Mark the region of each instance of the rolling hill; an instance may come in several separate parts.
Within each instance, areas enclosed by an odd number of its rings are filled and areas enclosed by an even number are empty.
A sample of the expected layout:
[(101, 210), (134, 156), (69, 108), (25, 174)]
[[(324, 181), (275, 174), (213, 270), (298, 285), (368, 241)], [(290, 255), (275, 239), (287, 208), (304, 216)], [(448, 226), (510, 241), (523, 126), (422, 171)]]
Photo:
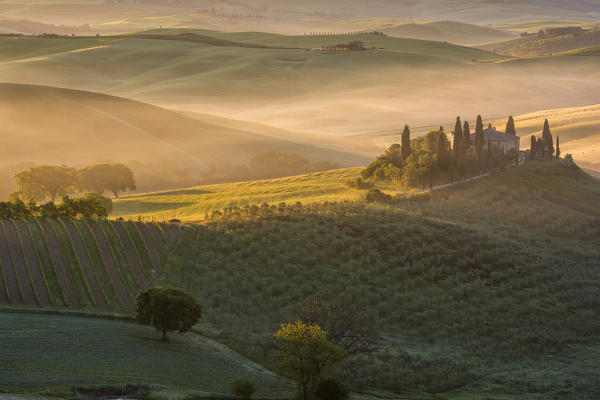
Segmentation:
[[(379, 334), (378, 352), (349, 359), (344, 375), (359, 392), (388, 397), (424, 398), (426, 392), (450, 399), (481, 398), (509, 398), (526, 394), (538, 399), (596, 397), (600, 391), (596, 362), (598, 353), (600, 278), (597, 266), (600, 232), (600, 182), (563, 160), (532, 162), (493, 176), (434, 192), (431, 197), (404, 198), (391, 205), (369, 205), (344, 196), (320, 197), (332, 189), (323, 176), (297, 177), (304, 187), (312, 187), (300, 205), (279, 180), (256, 183), (255, 193), (281, 188), (279, 197), (248, 199), (247, 204), (287, 202), (269, 207), (227, 207), (200, 226), (192, 225), (179, 232), (177, 246), (161, 274), (159, 283), (179, 287), (194, 293), (203, 305), (203, 327), (245, 354), (269, 364), (275, 359), (272, 335), (279, 323), (294, 317), (281, 312), (286, 305), (310, 297), (328, 299), (344, 295), (365, 305)], [(156, 379), (172, 386), (206, 391), (207, 380), (191, 381), (166, 374)], [(72, 378), (96, 376), (104, 382), (115, 379), (102, 369), (90, 370), (87, 365)], [(128, 338), (135, 326), (114, 325), (116, 338)], [(203, 188), (167, 194), (184, 202)], [(118, 368), (133, 368), (127, 381), (145, 382), (134, 365), (128, 363)], [(13, 373), (38, 375), (38, 367), (25, 365)], [(29, 326), (33, 320), (16, 318), (14, 327)], [(153, 349), (150, 357), (172, 357)], [(63, 255), (73, 251), (48, 244)], [(68, 244), (69, 234), (62, 232), (58, 240)], [(176, 346), (189, 346), (188, 339), (177, 339)], [(114, 339), (102, 338), (109, 348), (115, 348)], [(12, 244), (11, 254), (19, 254), (20, 245)], [(135, 340), (131, 347), (137, 351), (144, 342)], [(329, 172), (332, 182), (343, 171)], [(80, 226), (85, 222), (50, 222), (53, 224), (74, 223)], [(140, 229), (152, 227), (125, 222)], [(3, 335), (3, 341), (12, 340), (12, 335)], [(218, 387), (223, 378), (211, 382)], [(188, 365), (186, 359), (175, 365)], [(89, 326), (100, 324), (90, 319)], [(103, 332), (111, 327), (96, 327)], [(114, 222), (100, 222), (106, 227)], [(48, 349), (39, 354), (53, 354)]]
[(580, 34), (573, 35), (571, 34), (555, 36), (541, 36), (536, 32), (530, 35), (504, 41), (489, 43), (477, 47), (479, 48), (509, 56), (520, 57), (526, 57), (556, 54), (600, 45), (600, 28), (586, 30)]
[[(255, 32), (237, 33), (162, 29), (145, 33), (173, 37), (149, 38), (122, 37), (108, 44), (82, 45), (79, 52), (59, 52), (31, 58), (31, 46), (50, 46), (41, 38), (21, 38), (29, 42), (21, 58), (16, 59), (15, 50), (9, 51), (11, 60), (0, 64), (2, 79), (7, 82), (39, 84), (81, 89), (134, 99), (167, 108), (207, 114), (270, 125), (291, 131), (317, 134), (326, 137), (345, 137), (366, 132), (392, 132), (407, 124), (411, 126), (428, 126), (451, 120), (458, 114), (489, 115), (496, 117), (542, 109), (598, 103), (599, 57), (565, 56), (547, 59), (532, 59), (527, 62), (495, 62), (500, 56), (475, 49), (440, 42), (384, 37), (377, 35), (289, 36)], [(377, 50), (330, 54), (306, 49), (347, 42), (356, 39)], [(229, 45), (214, 45), (201, 41), (208, 37), (233, 43)], [(8, 41), (11, 49), (17, 48), (9, 38), (0, 38), (0, 53)], [(279, 48), (240, 47), (234, 43), (239, 43)], [(533, 100), (529, 93), (538, 93)]]
[(140, 189), (149, 190), (202, 181), (200, 174), (211, 166), (221, 168), (247, 164), (249, 159), (263, 152), (297, 153), (313, 162), (328, 161), (346, 165), (361, 165), (366, 158), (346, 152), (300, 143), (292, 132), (285, 132), (289, 137), (276, 137), (202, 121), (201, 115), (191, 118), (178, 113), (135, 101), (95, 93), (29, 85), (0, 84), (0, 148), (1, 164), (7, 168), (2, 179), (2, 197), (12, 190), (12, 174), (18, 168), (33, 164), (64, 164), (80, 166), (99, 161), (116, 161), (131, 165), (139, 178)]

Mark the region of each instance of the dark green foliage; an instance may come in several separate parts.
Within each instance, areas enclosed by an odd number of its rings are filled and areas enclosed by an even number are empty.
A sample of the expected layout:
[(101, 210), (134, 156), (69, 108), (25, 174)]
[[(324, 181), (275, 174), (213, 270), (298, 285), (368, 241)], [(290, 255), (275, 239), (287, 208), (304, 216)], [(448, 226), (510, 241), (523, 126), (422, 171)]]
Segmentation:
[(197, 302), (195, 297), (181, 290), (165, 287), (154, 287), (140, 293), (136, 300), (136, 305), (137, 319), (140, 324), (147, 325), (152, 325), (157, 331), (162, 332), (162, 340), (167, 341), (167, 332), (176, 331), (183, 333), (189, 331), (198, 321), (201, 315), (201, 307)]
[(402, 144), (401, 148), (402, 158), (403, 161), (407, 159), (410, 155), (411, 153), (411, 149), (410, 130), (408, 126), (406, 124), (402, 133)]
[(556, 141), (556, 152), (555, 156), (556, 158), (560, 158), (561, 151), (560, 150), (560, 142), (559, 137), (557, 134)]
[(64, 165), (56, 166), (51, 166), (41, 165), (43, 166), (33, 167), (15, 174), (15, 182), (18, 188), (18, 195), (26, 200), (32, 199), (38, 201), (49, 199), (53, 201), (58, 197), (66, 196), (72, 192), (77, 182), (77, 171), (73, 168)]
[(512, 116), (509, 116), (506, 126), (505, 132), (506, 134), (516, 136), (516, 130), (514, 120)]
[(452, 132), (454, 136), (453, 137), (453, 150), (454, 158), (458, 158), (460, 154), (461, 150), (461, 145), (463, 138), (463, 134), (461, 121), (460, 116), (458, 116), (456, 122), (454, 131)]
[(392, 144), (383, 155), (380, 156), (362, 171), (361, 176), (363, 180), (377, 180), (397, 182), (402, 178), (402, 170), (401, 170), (403, 163), (401, 146), (398, 144)]
[(478, 171), (481, 171), (484, 157), (484, 149), (485, 141), (482, 117), (478, 114), (477, 118), (475, 134), (476, 134), (475, 139), (475, 143), (474, 143), (477, 155), (477, 165)]
[(245, 378), (238, 378), (231, 381), (230, 388), (232, 394), (235, 398), (245, 400), (249, 400), (253, 396), (257, 389), (255, 382), (249, 379)]
[(0, 219), (21, 218), (33, 218), (37, 217), (54, 219), (57, 218), (80, 218), (87, 219), (107, 217), (107, 208), (109, 201), (112, 208), (112, 201), (96, 194), (89, 194), (81, 198), (70, 199), (67, 195), (63, 198), (61, 203), (55, 203), (52, 201), (39, 205), (33, 201), (26, 203), (19, 199), (7, 202), (0, 202)]
[(382, 192), (378, 189), (374, 188), (367, 191), (365, 198), (366, 202), (371, 203), (391, 203), (393, 199), (391, 196)]
[(345, 385), (334, 379), (328, 379), (320, 382), (317, 386), (315, 393), (316, 398), (320, 400), (347, 400), (349, 397), (349, 392)]
[[(205, 304), (206, 319), (227, 339), (255, 359), (273, 363), (277, 361), (272, 335), (279, 323), (289, 320), (282, 313), (282, 307), (312, 297), (331, 301), (343, 295), (364, 301), (382, 340), (376, 353), (347, 358), (347, 379), (366, 390), (371, 387), (393, 390), (445, 391), (493, 376), (493, 390), (510, 392), (520, 366), (559, 364), (577, 351), (588, 355), (586, 348), (600, 341), (600, 274), (596, 264), (600, 254), (600, 186), (599, 182), (558, 162), (532, 163), (471, 183), (433, 192), (431, 201), (419, 202), (396, 199), (392, 205), (349, 203), (230, 208), (217, 212), (202, 229), (182, 232), (181, 256), (168, 262), (163, 284), (184, 285)], [(579, 392), (595, 399), (590, 385), (597, 373), (581, 379), (574, 371), (578, 357), (561, 368), (565, 378), (550, 383), (537, 375), (527, 377), (538, 394), (572, 389), (576, 380)]]
[(346, 185), (350, 187), (359, 189), (364, 190), (369, 189), (374, 187), (374, 185), (372, 182), (366, 181), (359, 177), (354, 180), (350, 180), (346, 182)]
[(544, 126), (542, 134), (543, 155), (547, 158), (551, 158), (555, 152), (552, 134), (551, 134), (548, 120), (546, 119), (544, 123)]
[(537, 149), (537, 143), (535, 135), (531, 135), (531, 141), (529, 154), (530, 158), (530, 160), (534, 160), (536, 159)]

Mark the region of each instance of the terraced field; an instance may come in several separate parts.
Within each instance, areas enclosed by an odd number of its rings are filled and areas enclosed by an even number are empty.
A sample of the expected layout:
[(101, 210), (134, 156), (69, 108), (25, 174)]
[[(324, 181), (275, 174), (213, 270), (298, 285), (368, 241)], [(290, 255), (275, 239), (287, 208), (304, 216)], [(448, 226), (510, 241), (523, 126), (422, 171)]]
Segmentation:
[(169, 230), (168, 226), (151, 223), (146, 224), (127, 221), (30, 220), (29, 220), (0, 220), (0, 306), (50, 307), (94, 310), (106, 313), (133, 313), (135, 296), (153, 281), (160, 263), (160, 248)]

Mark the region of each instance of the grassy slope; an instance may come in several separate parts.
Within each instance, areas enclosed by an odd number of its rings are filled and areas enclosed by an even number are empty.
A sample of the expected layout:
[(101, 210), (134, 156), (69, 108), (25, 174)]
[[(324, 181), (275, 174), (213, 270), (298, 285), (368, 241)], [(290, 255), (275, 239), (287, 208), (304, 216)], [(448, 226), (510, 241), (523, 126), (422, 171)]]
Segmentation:
[(344, 294), (365, 303), (388, 350), (353, 361), (350, 378), (357, 387), (377, 387), (395, 391), (418, 389), (430, 392), (456, 390), (447, 397), (508, 398), (530, 395), (532, 399), (573, 398), (595, 398), (600, 392), (598, 372), (592, 365), (598, 353), (598, 299), (600, 295), (600, 276), (597, 267), (600, 232), (600, 181), (555, 162), (536, 162), (469, 184), (436, 192), (431, 202), (402, 201), (393, 207), (346, 204), (247, 210), (216, 219), (197, 233), (193, 230), (188, 231), (177, 256), (170, 261), (164, 284), (180, 285), (196, 294), (206, 306), (206, 319), (217, 328), (221, 336), (259, 360), (271, 357), (267, 344), (278, 323), (294, 317), (280, 314), (284, 305), (308, 297), (334, 298)]
[(600, 30), (599, 29), (576, 36), (569, 36), (571, 35), (549, 38), (541, 38), (534, 36), (521, 37), (499, 42), (490, 43), (477, 47), (479, 48), (498, 53), (518, 57), (524, 57), (553, 54), (600, 45)]
[(219, 346), (196, 334), (180, 335), (172, 333), (170, 343), (162, 343), (152, 328), (140, 326), (130, 322), (71, 316), (0, 312), (0, 344), (2, 351), (0, 386), (7, 391), (24, 390), (30, 391), (41, 387), (52, 388), (57, 393), (61, 387), (68, 394), (70, 386), (117, 385), (132, 383), (153, 385), (170, 391), (228, 394), (230, 380), (237, 377), (248, 377), (258, 382), (258, 396), (289, 395), (288, 387), (259, 368), (245, 366), (253, 364), (231, 352), (220, 351)]
[[(283, 132), (279, 137), (260, 135), (260, 128), (255, 128), (253, 133), (240, 127), (227, 127), (202, 116), (191, 118), (178, 113), (146, 104), (96, 93), (37, 86), (5, 84), (0, 83), (0, 117), (3, 122), (0, 127), (0, 157), (4, 165), (31, 163), (82, 165), (100, 161), (155, 163), (165, 162), (173, 164), (180, 171), (196, 174), (206, 169), (209, 164), (218, 166), (247, 164), (248, 160), (258, 154), (269, 151), (300, 154), (312, 162), (325, 161), (336, 162), (343, 166), (362, 164), (366, 159), (347, 152), (323, 148), (316, 145), (298, 143), (299, 139), (290, 132)], [(2, 177), (2, 198), (9, 193), (13, 174), (8, 171)], [(147, 178), (141, 184), (150, 190), (166, 186), (152, 186), (151, 178)], [(135, 172), (142, 175), (146, 172), (138, 166)], [(30, 118), (33, 112), (37, 118)]]
[[(188, 41), (127, 38), (110, 43), (108, 47), (76, 53), (55, 53), (44, 60), (0, 63), (0, 73), (5, 81), (35, 83), (60, 87), (73, 87), (131, 98), (173, 108), (268, 124), (291, 130), (345, 136), (352, 133), (393, 131), (407, 123), (412, 126), (433, 125), (462, 114), (503, 115), (545, 108), (598, 103), (598, 57), (573, 57), (531, 60), (527, 63), (473, 63), (472, 59), (491, 61), (498, 56), (475, 49), (437, 42), (374, 36), (288, 36), (253, 32), (227, 33), (212, 31), (163, 29), (161, 34), (191, 32), (224, 40), (277, 47), (316, 47), (363, 38), (368, 46), (382, 47), (387, 50), (326, 54), (299, 49), (276, 49), (217, 46)], [(530, 93), (540, 93), (534, 103)], [(450, 105), (446, 99), (450, 97), (456, 98)], [(40, 46), (47, 42), (39, 39)]]
[(345, 186), (345, 181), (359, 176), (361, 168), (350, 168), (290, 177), (258, 181), (201, 186), (173, 191), (167, 191), (136, 195), (123, 196), (114, 202), (114, 208), (111, 217), (122, 216), (136, 216), (141, 215), (147, 218), (169, 219), (175, 217), (188, 221), (197, 221), (205, 219), (207, 213), (229, 206), (238, 206), (267, 203), (274, 204), (281, 202), (295, 203), (297, 201), (310, 203), (324, 201), (354, 200), (361, 197), (362, 192)]

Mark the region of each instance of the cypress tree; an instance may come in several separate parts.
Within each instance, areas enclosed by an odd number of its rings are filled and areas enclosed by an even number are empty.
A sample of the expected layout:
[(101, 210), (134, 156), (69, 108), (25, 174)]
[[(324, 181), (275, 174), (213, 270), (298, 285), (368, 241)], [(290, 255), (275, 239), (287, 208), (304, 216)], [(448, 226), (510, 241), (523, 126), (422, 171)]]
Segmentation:
[(482, 119), (480, 115), (478, 115), (477, 118), (475, 134), (476, 134), (475, 139), (475, 146), (477, 153), (477, 160), (478, 168), (479, 172), (481, 172), (483, 157), (483, 149), (485, 142), (483, 124)]
[(535, 160), (536, 158), (537, 147), (536, 146), (536, 139), (535, 135), (531, 135), (530, 154), (530, 160)]
[(549, 124), (548, 120), (546, 119), (544, 123), (544, 126), (542, 135), (542, 139), (544, 156), (547, 157), (552, 157), (554, 153), (553, 139), (552, 135), (550, 131)]
[(477, 134), (481, 133), (483, 136), (483, 131), (484, 129), (481, 115), (478, 115), (477, 118), (475, 132)]
[(460, 118), (460, 116), (458, 116), (456, 121), (454, 133), (453, 131), (453, 150), (455, 157), (458, 155), (463, 134), (462, 129), (462, 124)]
[(463, 172), (467, 171), (469, 164), (469, 160), (467, 154), (471, 146), (471, 136), (470, 127), (468, 121), (465, 121), (463, 127), (463, 137), (461, 145), (462, 154), (461, 155), (463, 163)]
[(510, 115), (506, 125), (506, 129), (505, 133), (511, 135), (516, 136), (516, 130), (513, 117), (511, 116)]
[(536, 145), (536, 149), (537, 155), (543, 157), (544, 155), (544, 146), (542, 138), (537, 138)]
[(488, 140), (487, 143), (487, 159), (486, 161), (487, 167), (490, 171), (491, 170), (493, 166), (493, 151), (492, 147), (491, 140)]
[(411, 154), (410, 139), (410, 130), (408, 125), (405, 125), (402, 135), (402, 144), (401, 149), (402, 157), (403, 161), (407, 159), (410, 155)]

